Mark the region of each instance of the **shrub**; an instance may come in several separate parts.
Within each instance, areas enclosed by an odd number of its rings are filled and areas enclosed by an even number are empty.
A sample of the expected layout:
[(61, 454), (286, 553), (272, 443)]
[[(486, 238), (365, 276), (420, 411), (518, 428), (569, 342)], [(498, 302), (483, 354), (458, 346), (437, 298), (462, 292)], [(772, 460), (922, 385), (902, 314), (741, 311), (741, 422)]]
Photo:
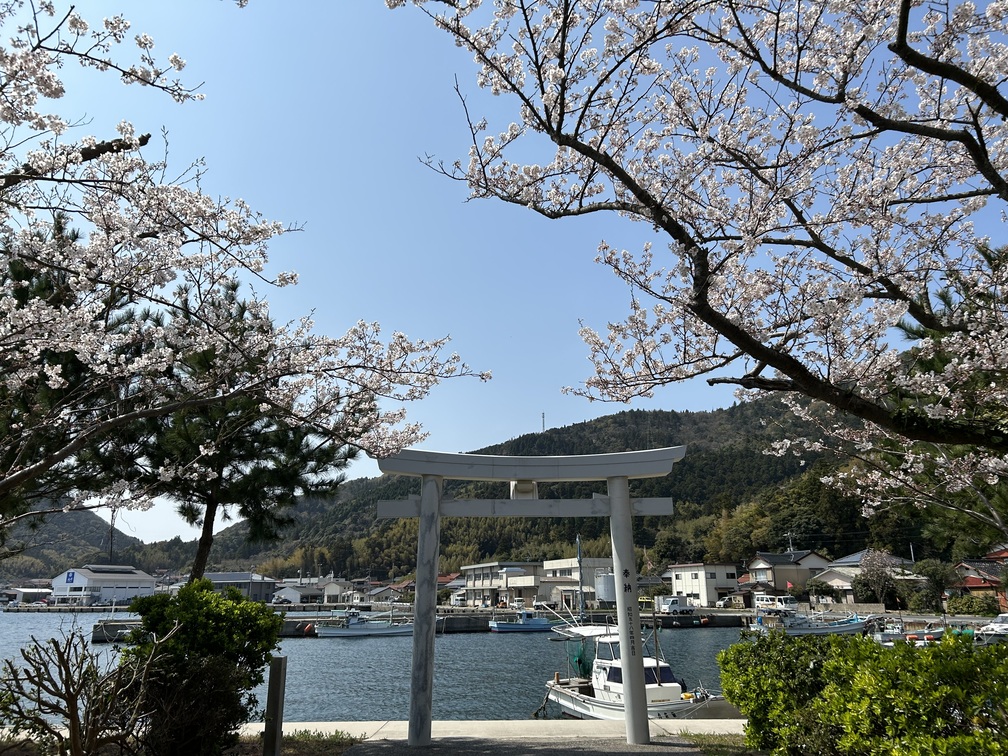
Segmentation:
[(828, 636), (809, 636), (800, 642), (778, 631), (767, 634), (742, 632), (742, 642), (720, 652), (717, 657), (721, 672), (721, 680), (724, 696), (749, 719), (746, 731), (748, 745), (760, 750), (773, 750), (781, 742), (782, 732), (799, 725), (797, 714), (819, 694), (824, 684), (821, 678), (821, 671), (828, 647)]
[[(62, 756), (81, 756), (109, 752), (131, 752), (135, 743), (134, 735), (144, 709), (145, 677), (158, 650), (152, 645), (145, 654), (138, 654), (131, 665), (113, 663), (92, 650), (82, 631), (74, 627), (68, 634), (43, 641), (35, 639), (20, 652), (21, 663), (8, 659), (3, 661), (0, 676), (0, 724), (8, 728), (15, 741), (10, 748), (16, 753), (22, 752), (16, 741), (23, 738), (39, 747), (39, 752), (58, 753)], [(0, 742), (0, 754), (8, 747)]]
[(219, 753), (236, 741), (238, 728), (258, 713), (258, 702), (252, 692), (264, 679), (265, 669), (277, 643), (283, 620), (268, 607), (245, 598), (236, 590), (231, 588), (226, 596), (215, 593), (210, 580), (202, 579), (182, 588), (176, 596), (156, 595), (135, 600), (131, 609), (141, 615), (142, 624), (124, 655), (126, 663), (135, 656), (142, 657), (151, 643), (162, 638), (160, 653), (148, 685), (149, 714), (142, 737), (145, 751), (156, 756), (207, 755)]
[(724, 693), (749, 719), (746, 736), (748, 745), (777, 754), (816, 754), (821, 756), (960, 754), (994, 754), (1008, 752), (1008, 713), (1003, 702), (1008, 699), (1008, 644), (976, 647), (968, 636), (949, 635), (940, 643), (917, 647), (900, 642), (890, 649), (858, 636), (790, 637), (777, 633), (726, 649), (719, 655)]
[(962, 595), (950, 597), (946, 603), (948, 613), (984, 616), (996, 616), (999, 611), (999, 605), (997, 599), (993, 596)]
[(911, 593), (907, 604), (909, 611), (917, 613), (921, 613), (942, 612), (942, 607), (941, 595), (932, 590), (926, 588)]

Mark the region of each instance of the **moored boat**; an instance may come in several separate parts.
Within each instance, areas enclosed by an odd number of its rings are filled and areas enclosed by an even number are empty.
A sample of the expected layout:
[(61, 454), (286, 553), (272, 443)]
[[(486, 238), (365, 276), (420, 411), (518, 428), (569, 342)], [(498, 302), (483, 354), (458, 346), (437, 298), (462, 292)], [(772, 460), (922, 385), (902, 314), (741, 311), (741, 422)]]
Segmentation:
[(319, 637), (358, 637), (381, 636), (404, 636), (413, 634), (414, 625), (411, 620), (395, 620), (391, 615), (385, 618), (379, 617), (363, 617), (360, 612), (353, 610), (348, 610), (330, 619), (320, 620), (315, 623), (314, 632)]
[(1008, 613), (1001, 613), (991, 622), (977, 628), (974, 632), (974, 642), (979, 645), (986, 645), (1008, 641)]
[(547, 617), (539, 616), (535, 611), (524, 609), (518, 609), (513, 617), (499, 618), (495, 617), (488, 622), (490, 632), (506, 633), (521, 632), (549, 632), (553, 627), (555, 623)]
[(814, 615), (794, 614), (787, 611), (781, 611), (777, 616), (777, 622), (773, 624), (766, 622), (762, 616), (757, 617), (756, 629), (763, 631), (778, 629), (791, 636), (840, 634), (865, 634), (872, 620), (871, 616), (862, 618), (855, 613), (842, 618), (831, 619), (824, 615)]
[(884, 619), (880, 617), (873, 623), (869, 623), (869, 633), (876, 642), (886, 646), (891, 646), (899, 642), (903, 642), (915, 645), (921, 643), (925, 644), (939, 641), (945, 632), (945, 627), (932, 627), (930, 622), (921, 629), (907, 629), (902, 620), (888, 618)]
[[(587, 625), (557, 627), (557, 633), (572, 647), (568, 649), (568, 660), (573, 672), (563, 679), (558, 672), (546, 684), (547, 691), (546, 700), (556, 702), (565, 716), (584, 719), (623, 720), (626, 716), (619, 639), (616, 629), (610, 626)], [(687, 691), (685, 681), (677, 677), (666, 662), (645, 648), (643, 658), (648, 719), (678, 718), (736, 718), (742, 716), (723, 696), (707, 691), (701, 685)], [(593, 656), (589, 667), (588, 656)]]

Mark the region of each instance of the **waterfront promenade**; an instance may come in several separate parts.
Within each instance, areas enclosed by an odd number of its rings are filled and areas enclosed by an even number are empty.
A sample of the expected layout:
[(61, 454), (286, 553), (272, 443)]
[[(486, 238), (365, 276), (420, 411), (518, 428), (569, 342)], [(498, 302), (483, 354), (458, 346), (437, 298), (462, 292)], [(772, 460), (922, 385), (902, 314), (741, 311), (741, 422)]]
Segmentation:
[[(300, 730), (325, 733), (339, 731), (361, 738), (363, 742), (346, 751), (347, 756), (389, 756), (393, 754), (443, 754), (447, 756), (518, 756), (522, 755), (545, 756), (651, 753), (681, 756), (701, 756), (701, 751), (683, 737), (684, 733), (742, 734), (745, 722), (741, 719), (703, 720), (678, 719), (649, 721), (651, 743), (647, 745), (631, 745), (626, 742), (626, 725), (621, 721), (553, 719), (548, 720), (433, 721), (431, 744), (425, 747), (409, 747), (408, 742), (408, 721), (285, 723), (284, 730), (289, 733)], [(243, 730), (247, 733), (260, 733), (263, 725), (250, 725)]]

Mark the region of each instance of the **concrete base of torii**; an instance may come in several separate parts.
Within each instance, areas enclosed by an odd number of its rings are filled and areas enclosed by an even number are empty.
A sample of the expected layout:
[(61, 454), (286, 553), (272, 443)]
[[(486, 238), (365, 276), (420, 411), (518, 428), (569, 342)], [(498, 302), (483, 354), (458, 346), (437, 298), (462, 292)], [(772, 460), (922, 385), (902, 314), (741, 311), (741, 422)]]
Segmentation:
[[(609, 454), (554, 457), (514, 457), (445, 453), (408, 449), (377, 462), (382, 473), (421, 476), (421, 497), (403, 502), (378, 502), (378, 517), (419, 517), (408, 745), (429, 746), (431, 736), (440, 516), (488, 516), (545, 516), (560, 517), (609, 516), (616, 581), (621, 589), (616, 591), (619, 637), (622, 651), (627, 744), (646, 744), (650, 742), (641, 645), (636, 563), (632, 538), (632, 516), (646, 514), (672, 514), (671, 500), (630, 500), (628, 480), (669, 475), (675, 462), (684, 458), (685, 446)], [(443, 501), (444, 480), (511, 481), (512, 500)], [(606, 480), (609, 495), (588, 500), (537, 500), (537, 483), (595, 481)]]

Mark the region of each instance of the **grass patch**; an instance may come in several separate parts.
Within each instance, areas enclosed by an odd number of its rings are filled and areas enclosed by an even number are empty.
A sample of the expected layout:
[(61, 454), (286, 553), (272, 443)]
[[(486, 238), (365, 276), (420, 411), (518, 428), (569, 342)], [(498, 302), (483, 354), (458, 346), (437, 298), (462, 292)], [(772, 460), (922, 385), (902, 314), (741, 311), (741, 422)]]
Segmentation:
[(750, 748), (745, 745), (745, 737), (741, 734), (712, 734), (684, 733), (680, 736), (691, 742), (702, 751), (705, 756), (759, 756), (762, 752)]
[[(283, 734), (281, 749), (282, 756), (338, 756), (354, 745), (361, 743), (361, 739), (353, 737), (344, 732), (323, 733), (318, 731), (304, 730), (294, 730)], [(263, 749), (262, 736), (256, 735), (241, 738), (240, 743), (227, 751), (227, 756), (261, 756)]]

